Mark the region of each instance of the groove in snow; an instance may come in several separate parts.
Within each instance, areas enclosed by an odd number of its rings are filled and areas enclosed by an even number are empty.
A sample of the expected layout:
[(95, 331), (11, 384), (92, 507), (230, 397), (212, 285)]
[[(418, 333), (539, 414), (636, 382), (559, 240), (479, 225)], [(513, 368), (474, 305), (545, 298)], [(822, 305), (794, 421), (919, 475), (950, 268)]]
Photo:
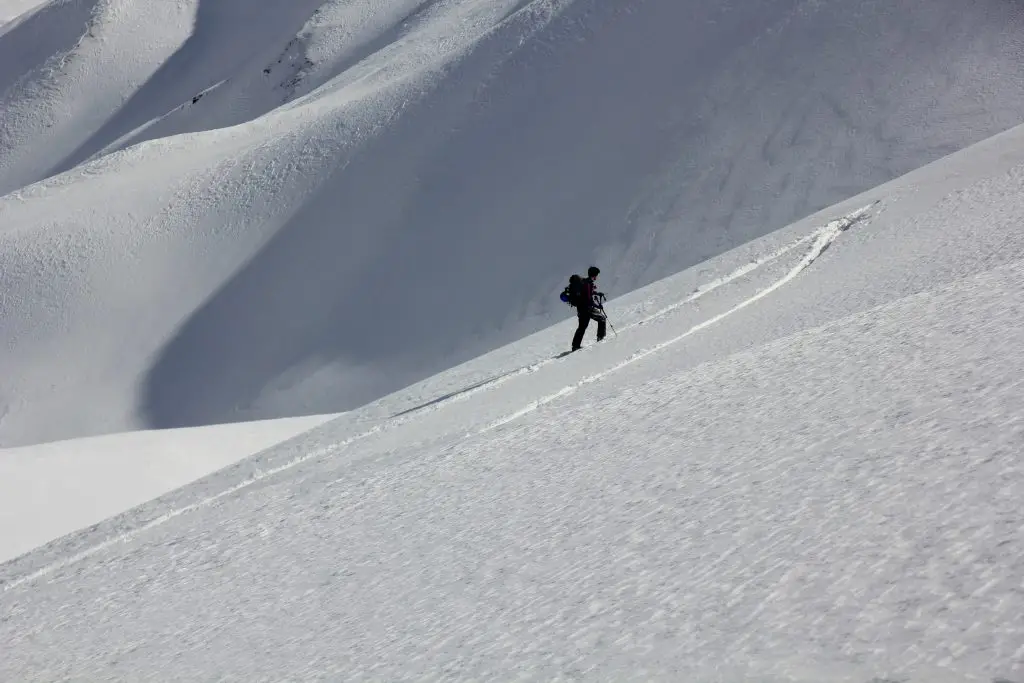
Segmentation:
[[(793, 280), (825, 252), (843, 232), (868, 216), (877, 201), (829, 223), (814, 232), (701, 287), (697, 292), (680, 302), (666, 307), (622, 329), (630, 329), (667, 314), (756, 269), (779, 258), (799, 246), (813, 240), (812, 246), (798, 264), (780, 279), (728, 310), (693, 326), (682, 334), (632, 354), (622, 361), (602, 371), (586, 376), (574, 384), (532, 401), (525, 406), (489, 423), (475, 432), (479, 436), (537, 410), (547, 404), (573, 393), (581, 387), (598, 381), (625, 367), (651, 355), (719, 322), (725, 318), (753, 304)], [(128, 541), (175, 518), (210, 505), (247, 487), (313, 459), (334, 453), (386, 429), (398, 427), (412, 419), (419, 410), (406, 411), (405, 417), (395, 416), (365, 431), (331, 445), (302, 454), (276, 467), (256, 472), (242, 481), (216, 494), (163, 514), (135, 528), (113, 535), (91, 547), (7, 582), (3, 587), (4, 592), (36, 580), (84, 560), (122, 541)], [(501, 384), (513, 377), (536, 371), (554, 360), (547, 359), (500, 376), (489, 382), (483, 382), (465, 392), (454, 394), (430, 404), (436, 409)]]

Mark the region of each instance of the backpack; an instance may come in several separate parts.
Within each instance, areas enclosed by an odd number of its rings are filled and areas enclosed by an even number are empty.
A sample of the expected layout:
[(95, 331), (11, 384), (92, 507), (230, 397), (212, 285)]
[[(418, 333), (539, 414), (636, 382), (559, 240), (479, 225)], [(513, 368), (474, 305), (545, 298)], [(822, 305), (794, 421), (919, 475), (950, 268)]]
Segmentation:
[(560, 295), (561, 300), (573, 307), (578, 306), (583, 296), (583, 282), (581, 277), (577, 274), (572, 274), (569, 279), (569, 283), (564, 289)]

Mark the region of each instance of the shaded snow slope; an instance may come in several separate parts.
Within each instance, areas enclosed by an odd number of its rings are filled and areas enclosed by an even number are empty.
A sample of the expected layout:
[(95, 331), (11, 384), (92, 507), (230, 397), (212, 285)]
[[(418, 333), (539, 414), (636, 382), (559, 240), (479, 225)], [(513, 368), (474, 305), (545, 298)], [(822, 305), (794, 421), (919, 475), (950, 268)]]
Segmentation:
[(573, 331), (562, 323), (375, 402), (162, 498), (1, 566), (0, 677), (115, 679), (236, 677), (299, 680), (490, 680), (507, 678), (614, 680), (928, 682), (1020, 680), (1024, 670), (1022, 493), (1024, 293), (1024, 127), (1020, 127), (608, 304), (619, 333), (566, 358), (552, 359)]
[(161, 495), (320, 424), (335, 416), (308, 416), (304, 417), (187, 429), (137, 432), (56, 442), (20, 448), (0, 449), (0, 562), (4, 562), (61, 536), (89, 526)]
[[(4, 112), (0, 147), (0, 250), (4, 354), (0, 358), (0, 445), (149, 427), (171, 427), (349, 409), (565, 316), (555, 296), (567, 274), (598, 261), (609, 293), (620, 293), (686, 267), (1020, 121), (1024, 98), (1021, 5), (997, 0), (893, 3), (779, 0), (735, 5), (657, 0), (625, 4), (584, 0), (263, 3), (255, 13), (236, 2), (54, 2), (0, 35)], [(97, 160), (30, 187), (21, 186), (99, 153)]]
[(123, 106), (127, 97), (158, 70), (190, 35), (194, 2), (126, 2), (122, 0), (53, 0), (4, 29), (0, 39), (0, 193), (6, 193), (66, 168), (65, 160)]

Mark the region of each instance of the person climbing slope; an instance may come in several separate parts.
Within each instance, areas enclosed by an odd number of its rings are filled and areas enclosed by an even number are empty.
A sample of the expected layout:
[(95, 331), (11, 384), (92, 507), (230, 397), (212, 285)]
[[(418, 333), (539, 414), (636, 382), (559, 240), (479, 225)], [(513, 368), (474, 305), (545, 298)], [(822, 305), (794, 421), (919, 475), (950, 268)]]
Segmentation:
[(597, 290), (596, 282), (601, 270), (595, 266), (591, 266), (588, 270), (588, 278), (578, 279), (578, 284), (571, 296), (570, 303), (577, 308), (578, 326), (572, 340), (571, 350), (575, 351), (581, 348), (583, 338), (591, 320), (597, 321), (597, 341), (603, 340), (606, 334), (606, 322), (607, 318), (603, 308), (603, 302), (606, 296)]

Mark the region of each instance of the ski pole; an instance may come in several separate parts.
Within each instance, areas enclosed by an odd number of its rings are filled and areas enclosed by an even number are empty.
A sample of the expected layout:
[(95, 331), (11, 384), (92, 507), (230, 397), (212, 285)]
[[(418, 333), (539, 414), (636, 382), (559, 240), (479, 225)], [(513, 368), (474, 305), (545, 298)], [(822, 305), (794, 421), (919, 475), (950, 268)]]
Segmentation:
[(617, 332), (614, 326), (611, 322), (603, 306), (600, 308), (605, 315), (605, 319), (608, 325), (612, 331), (613, 335), (617, 337)]

